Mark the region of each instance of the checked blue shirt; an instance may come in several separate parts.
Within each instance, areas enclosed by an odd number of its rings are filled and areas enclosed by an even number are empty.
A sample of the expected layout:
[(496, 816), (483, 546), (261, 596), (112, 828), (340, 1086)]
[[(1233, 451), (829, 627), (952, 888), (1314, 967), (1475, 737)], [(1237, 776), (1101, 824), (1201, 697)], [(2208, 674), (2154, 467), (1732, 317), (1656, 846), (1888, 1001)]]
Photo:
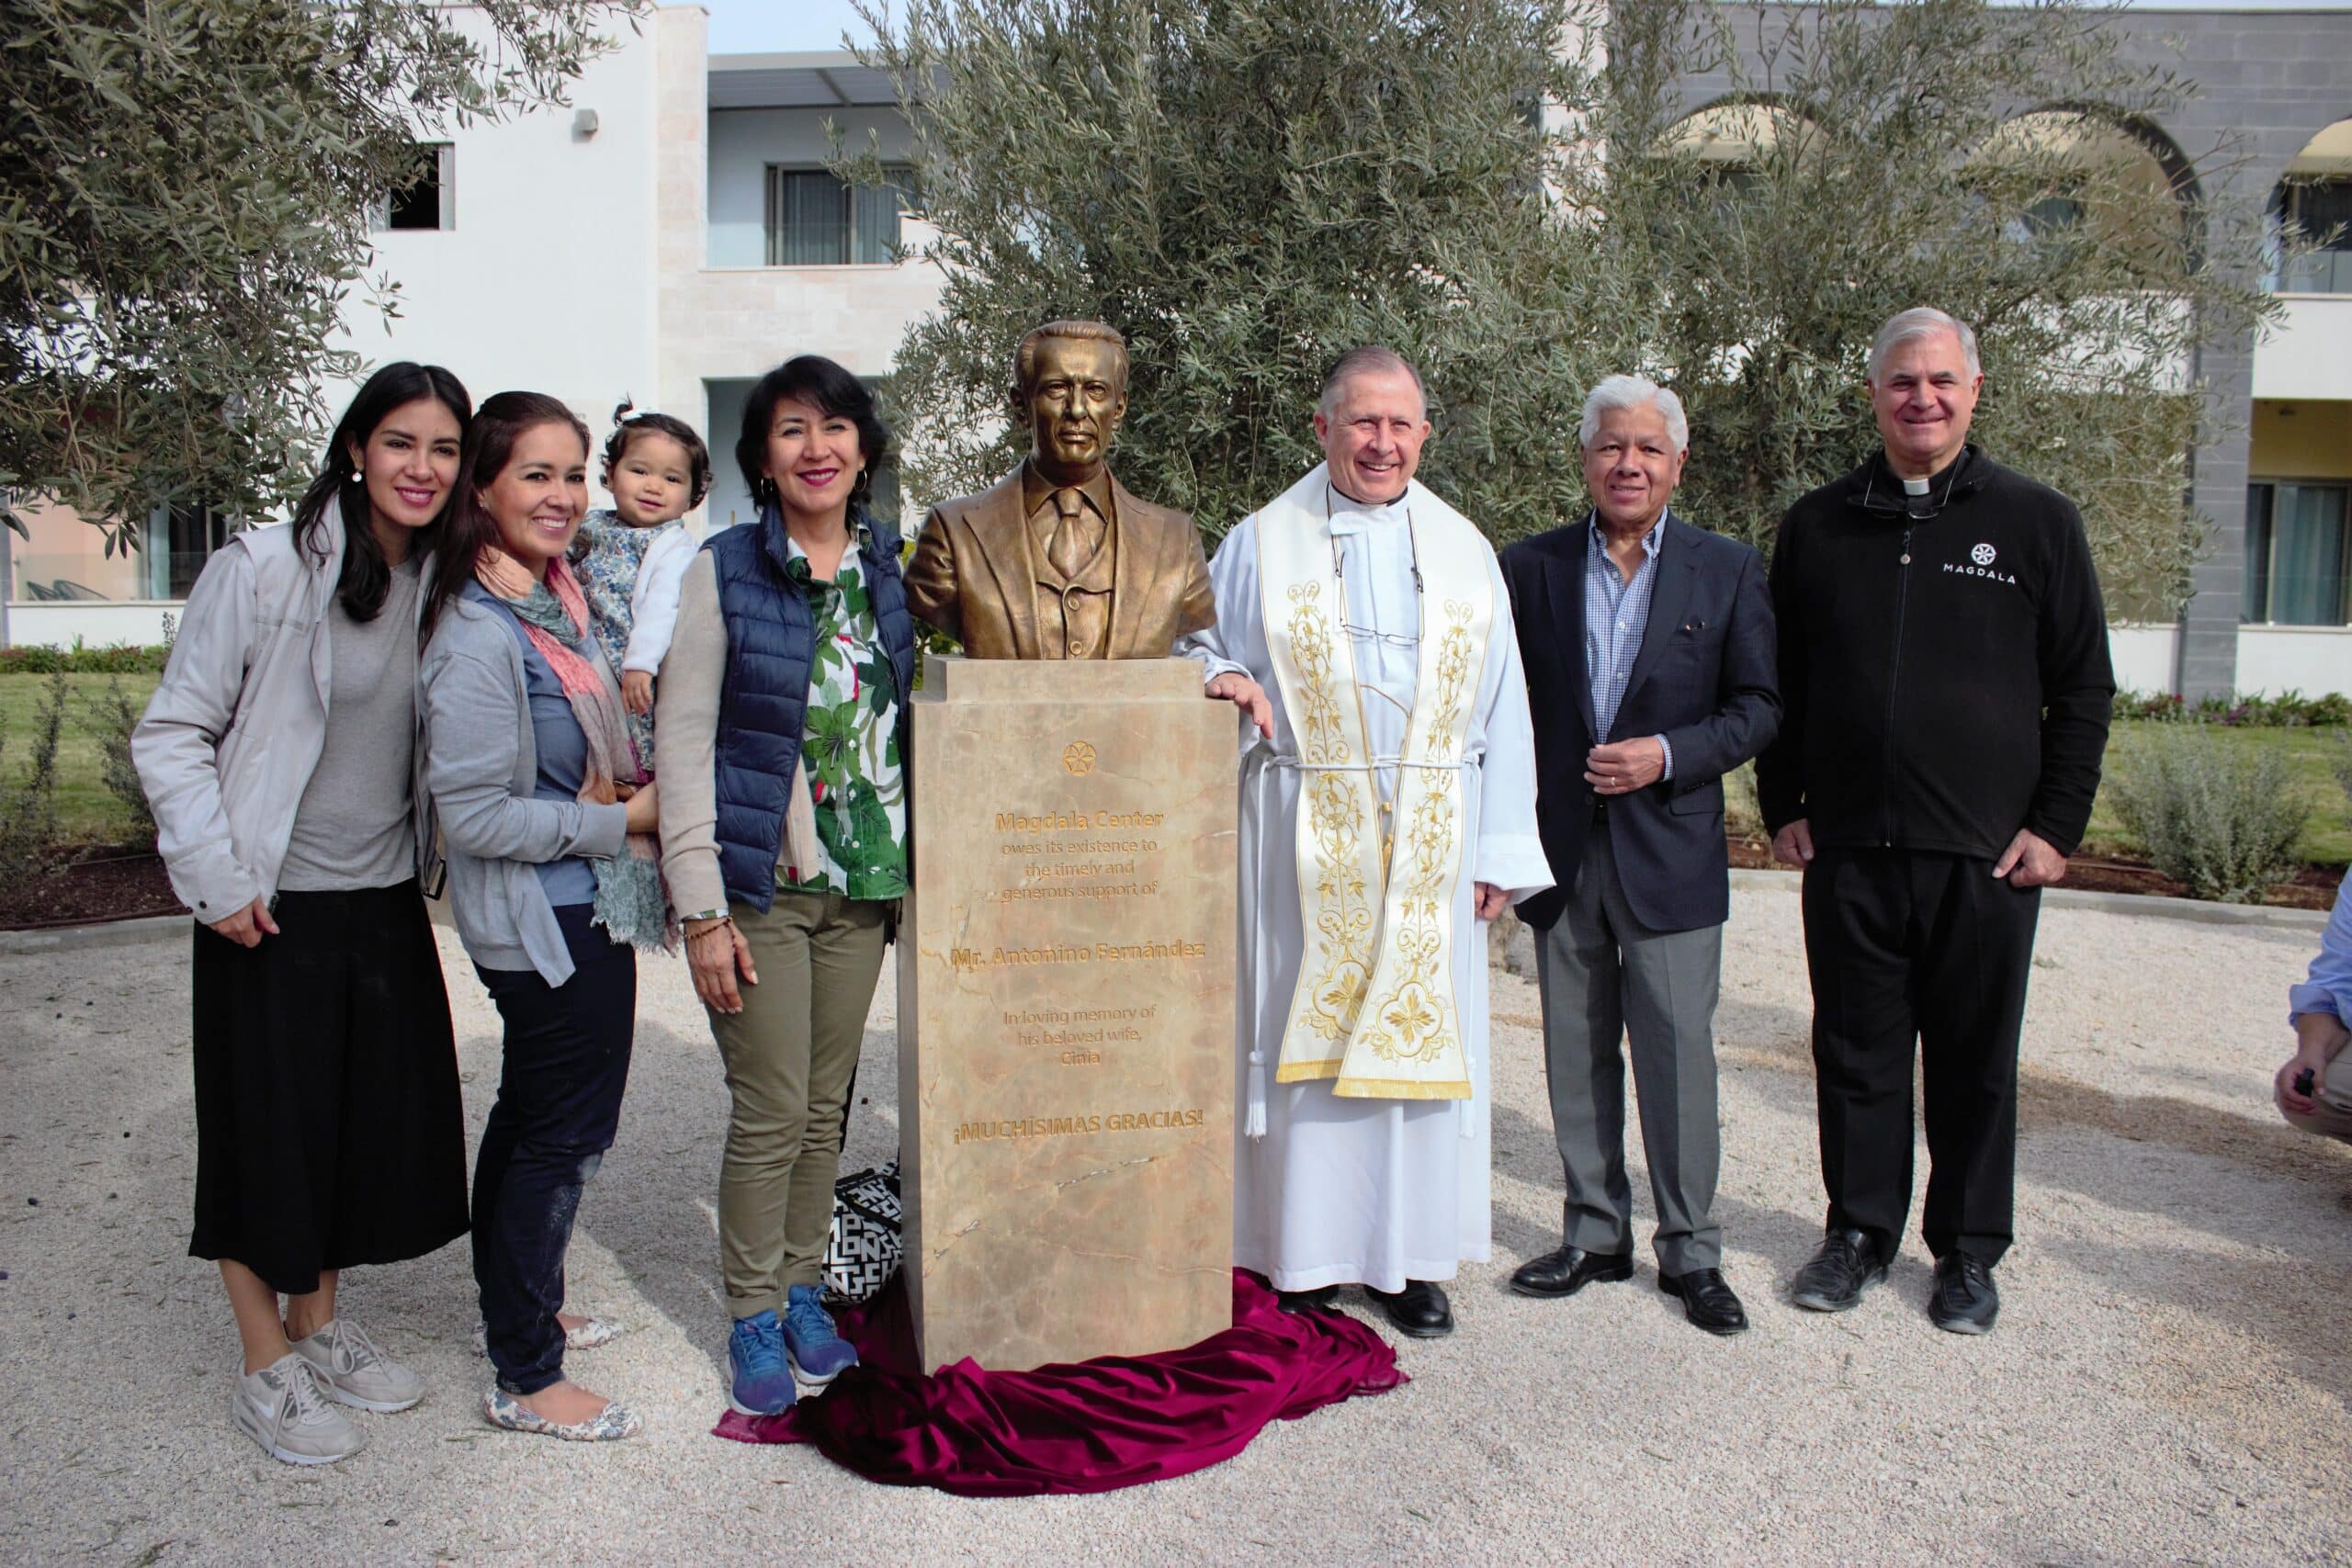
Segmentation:
[[(1664, 513), (1642, 537), (1643, 560), (1630, 583), (1608, 554), (1605, 533), (1596, 514), (1590, 518), (1585, 580), (1586, 658), (1597, 737), (1606, 744), (1647, 625), (1657, 575), (1658, 552), (1666, 521)], [(1673, 777), (1673, 760), (1670, 746), (1662, 734), (1656, 737), (1664, 751), (1664, 778)]]

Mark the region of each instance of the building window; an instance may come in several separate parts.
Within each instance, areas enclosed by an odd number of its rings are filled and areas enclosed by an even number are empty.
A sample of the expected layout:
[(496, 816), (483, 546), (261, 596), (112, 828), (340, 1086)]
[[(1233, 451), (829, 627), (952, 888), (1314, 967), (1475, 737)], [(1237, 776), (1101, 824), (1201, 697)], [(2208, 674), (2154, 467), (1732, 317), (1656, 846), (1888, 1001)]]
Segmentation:
[(154, 600), (185, 600), (209, 557), (225, 544), (231, 526), (230, 513), (215, 505), (198, 504), (160, 506), (150, 515), (141, 546), (145, 597)]
[(888, 166), (884, 172), (896, 183), (879, 186), (852, 186), (827, 171), (774, 165), (767, 168), (765, 226), (767, 265), (786, 266), (888, 264), (898, 242), (908, 172), (903, 166)]
[(416, 148), (416, 171), (412, 180), (391, 191), (378, 209), (377, 227), (380, 230), (450, 230), (455, 228), (454, 183), (454, 147), (448, 143), (420, 143)]
[(2347, 582), (2352, 581), (2352, 527), (2346, 514), (2352, 486), (2259, 481), (2249, 486), (2245, 546), (2245, 574), (2241, 617), (2246, 623), (2283, 626), (2343, 626), (2352, 622), (2352, 604), (2347, 604)]
[(2352, 294), (2352, 180), (2325, 180), (2279, 186), (2271, 203), (2274, 224), (2282, 229), (2290, 227), (2321, 246), (2274, 270), (2273, 288), (2282, 293)]

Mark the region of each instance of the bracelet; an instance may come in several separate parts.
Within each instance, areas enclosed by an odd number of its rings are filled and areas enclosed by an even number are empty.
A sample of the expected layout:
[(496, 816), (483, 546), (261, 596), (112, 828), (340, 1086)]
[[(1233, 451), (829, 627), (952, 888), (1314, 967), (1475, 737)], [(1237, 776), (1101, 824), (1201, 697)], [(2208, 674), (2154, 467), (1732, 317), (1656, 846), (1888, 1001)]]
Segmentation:
[(700, 930), (691, 931), (686, 933), (687, 939), (691, 941), (734, 925), (731, 915), (722, 914), (709, 917), (688, 917), (682, 924), (702, 922)]

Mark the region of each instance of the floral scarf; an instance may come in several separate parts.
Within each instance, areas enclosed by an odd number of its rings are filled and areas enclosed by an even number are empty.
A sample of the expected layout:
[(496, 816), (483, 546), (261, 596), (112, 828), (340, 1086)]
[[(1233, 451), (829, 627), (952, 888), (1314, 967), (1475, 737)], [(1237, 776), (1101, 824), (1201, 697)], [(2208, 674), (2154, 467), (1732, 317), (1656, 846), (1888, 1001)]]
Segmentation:
[[(599, 805), (616, 802), (616, 777), (634, 777), (636, 769), (619, 693), (610, 671), (588, 638), (589, 616), (584, 596), (569, 566), (560, 558), (549, 562), (545, 581), (537, 581), (520, 562), (496, 546), (484, 546), (475, 564), (477, 580), (519, 618), (528, 638), (554, 671), (586, 740), (586, 762), (580, 799)], [(593, 918), (618, 942), (643, 949), (673, 946), (677, 933), (660, 869), (658, 838), (632, 832), (621, 856), (591, 861), (597, 887)]]

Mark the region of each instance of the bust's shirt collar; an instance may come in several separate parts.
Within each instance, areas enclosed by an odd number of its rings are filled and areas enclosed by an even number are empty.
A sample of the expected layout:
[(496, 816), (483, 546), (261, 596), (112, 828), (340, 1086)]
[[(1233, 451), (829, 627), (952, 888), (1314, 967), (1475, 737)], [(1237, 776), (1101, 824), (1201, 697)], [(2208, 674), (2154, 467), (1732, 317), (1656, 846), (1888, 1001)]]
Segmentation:
[[(1022, 466), (1023, 517), (1034, 516), (1057, 489), (1038, 473), (1032, 459), (1024, 458)], [(1076, 488), (1106, 523), (1113, 517), (1113, 504), (1108, 468), (1099, 469), (1091, 481)]]

